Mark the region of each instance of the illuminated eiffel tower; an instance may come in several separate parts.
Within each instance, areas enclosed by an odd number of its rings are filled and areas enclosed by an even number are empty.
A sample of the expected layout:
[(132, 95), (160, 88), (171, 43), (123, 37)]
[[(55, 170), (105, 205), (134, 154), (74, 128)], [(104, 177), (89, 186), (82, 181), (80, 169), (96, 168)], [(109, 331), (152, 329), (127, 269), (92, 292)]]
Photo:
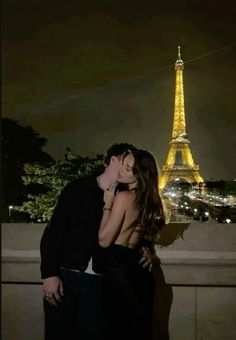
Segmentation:
[(178, 58), (175, 64), (176, 76), (175, 100), (173, 129), (172, 134), (172, 138), (169, 144), (170, 145), (166, 162), (163, 166), (162, 171), (162, 175), (160, 179), (160, 189), (163, 189), (169, 181), (178, 178), (185, 181), (190, 183), (195, 182), (199, 183), (204, 181), (203, 180), (199, 172), (199, 165), (195, 164), (189, 146), (190, 142), (187, 138), (185, 121), (184, 100), (183, 75), (184, 64), (182, 60), (181, 61), (180, 47), (178, 47)]

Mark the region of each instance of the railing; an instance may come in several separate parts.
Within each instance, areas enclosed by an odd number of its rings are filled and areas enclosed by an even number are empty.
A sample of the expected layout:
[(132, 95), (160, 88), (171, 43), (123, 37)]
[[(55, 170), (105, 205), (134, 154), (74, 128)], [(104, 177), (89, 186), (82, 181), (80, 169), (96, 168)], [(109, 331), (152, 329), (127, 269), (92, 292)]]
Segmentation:
[[(166, 226), (161, 233), (157, 241), (156, 250), (160, 263), (155, 265), (156, 287), (156, 295), (154, 301), (154, 317), (155, 339), (167, 339), (176, 340), (183, 339), (230, 340), (236, 338), (235, 316), (236, 312), (236, 225), (232, 224), (226, 225), (216, 224), (186, 223), (186, 221), (179, 221)], [(43, 314), (42, 291), (39, 267), (40, 263), (39, 254), (39, 243), (45, 225), (34, 224), (2, 224), (2, 246), (3, 250), (2, 257), (2, 339), (7, 340), (27, 339), (34, 340), (43, 340)]]

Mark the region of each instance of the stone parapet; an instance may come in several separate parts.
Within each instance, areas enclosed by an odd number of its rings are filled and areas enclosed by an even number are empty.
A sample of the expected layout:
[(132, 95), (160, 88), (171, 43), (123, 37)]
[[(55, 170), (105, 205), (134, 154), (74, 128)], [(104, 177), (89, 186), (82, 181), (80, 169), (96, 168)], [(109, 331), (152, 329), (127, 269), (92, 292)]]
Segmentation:
[[(155, 248), (158, 259), (155, 269), (156, 277), (156, 294), (154, 304), (154, 322), (155, 334), (154, 339), (169, 340), (230, 340), (236, 338), (236, 326), (235, 322), (236, 308), (236, 224), (193, 223), (189, 224), (178, 223), (166, 225), (157, 241)], [(40, 263), (39, 243), (46, 224), (2, 224), (2, 334), (4, 340), (15, 340), (20, 334), (20, 339), (43, 340), (43, 313), (41, 292)], [(31, 324), (38, 324), (33, 330)]]

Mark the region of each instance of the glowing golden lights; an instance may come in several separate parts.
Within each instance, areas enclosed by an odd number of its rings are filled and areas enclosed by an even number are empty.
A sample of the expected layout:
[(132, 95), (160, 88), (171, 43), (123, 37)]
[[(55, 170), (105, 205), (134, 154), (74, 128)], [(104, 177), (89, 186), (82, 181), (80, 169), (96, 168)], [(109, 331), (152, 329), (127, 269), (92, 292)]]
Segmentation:
[(174, 117), (172, 136), (166, 162), (163, 166), (162, 171), (162, 175), (160, 178), (160, 182), (159, 186), (162, 190), (168, 182), (176, 178), (180, 178), (189, 182), (204, 182), (199, 172), (199, 166), (194, 163), (190, 148), (189, 147), (190, 142), (187, 138), (185, 118), (184, 101), (183, 73), (184, 65), (181, 55), (180, 46), (178, 46), (178, 58), (175, 63), (176, 79), (175, 94)]

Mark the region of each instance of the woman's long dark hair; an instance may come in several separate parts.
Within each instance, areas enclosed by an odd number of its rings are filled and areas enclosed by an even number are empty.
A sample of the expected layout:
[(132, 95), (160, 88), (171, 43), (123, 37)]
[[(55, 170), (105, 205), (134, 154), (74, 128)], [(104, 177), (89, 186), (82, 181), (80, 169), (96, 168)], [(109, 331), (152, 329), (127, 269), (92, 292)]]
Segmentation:
[(133, 173), (137, 179), (136, 194), (136, 198), (134, 204), (139, 213), (136, 222), (142, 226), (149, 235), (156, 235), (160, 231), (162, 226), (165, 224), (165, 220), (163, 206), (158, 187), (158, 172), (155, 160), (153, 156), (149, 152), (145, 150), (136, 150), (132, 152), (134, 158)]

